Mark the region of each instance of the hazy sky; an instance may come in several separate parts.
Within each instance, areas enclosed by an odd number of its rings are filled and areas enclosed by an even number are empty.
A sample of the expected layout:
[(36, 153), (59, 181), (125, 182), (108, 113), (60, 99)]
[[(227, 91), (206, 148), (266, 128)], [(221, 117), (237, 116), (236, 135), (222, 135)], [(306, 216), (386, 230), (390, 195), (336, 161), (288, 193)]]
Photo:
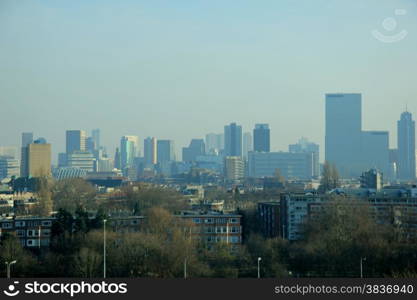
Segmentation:
[[(101, 128), (103, 142), (112, 152), (122, 135), (138, 135), (142, 141), (147, 136), (174, 139), (178, 151), (193, 138), (203, 137), (208, 132), (222, 132), (224, 125), (233, 121), (243, 125), (243, 131), (252, 131), (254, 123), (270, 123), (272, 150), (284, 150), (303, 135), (324, 147), (324, 94), (330, 92), (359, 92), (363, 94), (363, 122), (365, 130), (390, 130), (391, 147), (396, 145), (396, 123), (407, 102), (409, 110), (417, 117), (417, 0), (271, 0), (267, 1), (181, 0), (170, 1), (108, 0), (0, 0), (0, 145), (20, 145), (20, 132), (31, 131), (52, 143), (55, 154), (65, 149), (65, 130)], [(407, 29), (407, 37), (396, 43), (383, 43), (371, 35), (373, 28), (390, 37)], [(399, 23), (387, 22), (385, 29), (381, 23), (388, 17), (394, 17)], [(395, 15), (395, 9), (406, 9), (406, 15)]]

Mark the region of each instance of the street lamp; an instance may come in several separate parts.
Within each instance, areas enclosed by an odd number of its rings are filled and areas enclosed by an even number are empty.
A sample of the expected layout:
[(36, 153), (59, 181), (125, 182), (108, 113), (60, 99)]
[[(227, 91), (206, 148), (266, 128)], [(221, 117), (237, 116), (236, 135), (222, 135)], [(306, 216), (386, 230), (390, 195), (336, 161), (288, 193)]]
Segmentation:
[(7, 278), (8, 278), (12, 277), (10, 275), (10, 271), (11, 265), (15, 264), (17, 261), (18, 260), (13, 260), (15, 261), (11, 261), (10, 263), (6, 261), (5, 264), (6, 264), (7, 274)]
[(258, 272), (258, 280), (260, 277), (260, 261), (263, 259), (260, 257), (259, 256), (257, 260)]
[(103, 278), (106, 278), (106, 225), (107, 219), (104, 219), (103, 222)]
[(187, 277), (187, 259), (185, 256), (184, 263), (184, 279), (188, 278)]
[(361, 257), (360, 260), (360, 278), (363, 278), (363, 261), (366, 261), (366, 257)]

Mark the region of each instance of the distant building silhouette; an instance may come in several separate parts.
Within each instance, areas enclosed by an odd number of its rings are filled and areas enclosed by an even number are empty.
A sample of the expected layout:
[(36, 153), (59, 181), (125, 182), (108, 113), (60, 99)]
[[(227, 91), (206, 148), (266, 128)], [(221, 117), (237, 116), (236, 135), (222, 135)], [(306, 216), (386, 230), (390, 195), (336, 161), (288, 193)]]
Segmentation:
[(192, 139), (190, 143), (189, 147), (183, 147), (182, 152), (182, 161), (185, 162), (195, 162), (198, 156), (206, 155), (205, 154), (205, 144), (203, 139)]
[(66, 132), (66, 151), (67, 155), (68, 155), (75, 151), (86, 151), (86, 138), (87, 140), (86, 132), (82, 130), (69, 130), (67, 131)]
[(320, 176), (320, 165), (319, 156), (320, 158), (319, 151), (319, 145), (311, 142), (306, 138), (302, 138), (297, 142), (299, 143), (289, 145), (289, 152), (292, 153), (312, 153), (313, 155), (313, 177), (317, 177), (316, 178)]
[(144, 155), (145, 165), (148, 166), (152, 166), (156, 164), (157, 164), (157, 139), (153, 137), (149, 137), (144, 140)]
[(401, 180), (414, 180), (416, 177), (416, 161), (415, 138), (415, 122), (412, 118), (412, 114), (407, 111), (401, 114), (401, 118), (398, 122), (398, 135), (397, 133), (398, 141), (398, 178)]
[(226, 125), (224, 128), (224, 147), (225, 145), (224, 154), (226, 156), (242, 156), (242, 128), (241, 126), (236, 124), (237, 123), (231, 123), (230, 125)]
[(270, 132), (269, 125), (267, 124), (256, 124), (254, 129), (253, 132), (253, 148), (255, 152), (270, 152)]
[(339, 172), (342, 177), (359, 177), (362, 171), (361, 160), (362, 116), (362, 108), (361, 104), (362, 98), (361, 94), (326, 94), (325, 131), (325, 160), (336, 165)]

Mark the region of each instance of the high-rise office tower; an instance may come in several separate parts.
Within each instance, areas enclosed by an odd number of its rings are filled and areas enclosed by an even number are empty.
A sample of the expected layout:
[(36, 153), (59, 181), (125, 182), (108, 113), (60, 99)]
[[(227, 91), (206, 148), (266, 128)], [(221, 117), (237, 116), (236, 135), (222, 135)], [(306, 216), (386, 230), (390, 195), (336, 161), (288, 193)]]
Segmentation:
[(254, 147), (254, 151), (259, 152), (270, 152), (270, 132), (269, 125), (267, 124), (256, 124), (253, 133)]
[(203, 139), (192, 139), (190, 143), (189, 147), (183, 147), (182, 152), (182, 161), (185, 162), (193, 162), (197, 160), (195, 159), (199, 156), (205, 155), (205, 144)]
[(129, 166), (133, 166), (134, 162), (134, 159), (137, 155), (139, 140), (140, 139), (136, 136), (124, 136), (121, 138), (120, 145), (120, 152), (121, 166), (122, 170), (127, 167)]
[(389, 131), (362, 131), (362, 148), (361, 155), (363, 163), (362, 162), (362, 167), (363, 171), (376, 168), (378, 171), (382, 172), (385, 178), (391, 178), (390, 173), (389, 163), (390, 159), (389, 148)]
[(174, 145), (174, 141), (172, 140), (158, 140), (157, 143), (157, 159), (158, 163), (162, 163), (175, 160)]
[(412, 114), (407, 111), (401, 114), (401, 118), (398, 122), (398, 175), (398, 179), (403, 180), (414, 180), (416, 177), (415, 136), (415, 122), (412, 118)]
[(253, 150), (253, 141), (252, 134), (249, 132), (247, 132), (243, 134), (243, 156), (246, 160), (248, 156), (248, 152), (254, 151)]
[(33, 143), (33, 132), (25, 132), (23, 133), (22, 134), (22, 145), (20, 146), (25, 147), (26, 147), (30, 144)]
[(121, 170), (122, 166), (121, 168), (121, 157), (119, 148), (117, 146), (114, 159), (114, 168), (119, 169), (117, 170)]
[(145, 165), (149, 166), (151, 165), (155, 165), (157, 162), (157, 139), (153, 137), (147, 137), (144, 141), (144, 153)]
[(23, 148), (25, 152), (25, 162), (26, 166), (24, 167), (25, 173), (20, 176), (26, 177), (30, 177), (51, 176), (51, 144), (48, 144), (45, 139), (39, 138), (31, 144), (27, 145), (27, 147)]
[(71, 154), (74, 151), (86, 151), (86, 132), (82, 130), (67, 130), (66, 133), (66, 151), (67, 155)]
[(92, 137), (87, 137), (86, 140), (86, 151), (87, 151), (93, 154), (95, 153), (96, 148), (94, 140)]
[(326, 122), (325, 126), (326, 130), (325, 137), (325, 160), (335, 164), (341, 176), (347, 178), (358, 177), (362, 174), (361, 157), (361, 152), (362, 122), (361, 118), (362, 112), (361, 103), (362, 99), (361, 94), (326, 94)]
[(28, 172), (28, 171), (26, 168), (28, 164), (27, 163), (27, 149), (26, 149), (28, 145), (33, 143), (33, 133), (31, 132), (24, 132), (22, 134), (21, 153), (20, 176), (24, 177)]
[(94, 143), (95, 147), (95, 151), (96, 150), (100, 149), (101, 146), (100, 141), (100, 129), (93, 129), (92, 132), (92, 139)]
[(205, 139), (205, 151), (207, 154), (212, 153), (219, 152), (223, 150), (224, 148), (224, 134), (208, 133), (210, 134), (206, 134)]
[(315, 143), (311, 142), (306, 138), (302, 138), (300, 139), (299, 139), (298, 143), (289, 145), (289, 152), (292, 153), (312, 153), (313, 155), (313, 162), (312, 160), (313, 166), (313, 177), (317, 177), (316, 178), (320, 176), (320, 171), (319, 150), (319, 145)]
[(236, 124), (237, 123), (231, 123), (230, 125), (226, 125), (224, 128), (224, 147), (225, 145), (224, 152), (225, 156), (242, 156), (242, 128), (241, 126)]

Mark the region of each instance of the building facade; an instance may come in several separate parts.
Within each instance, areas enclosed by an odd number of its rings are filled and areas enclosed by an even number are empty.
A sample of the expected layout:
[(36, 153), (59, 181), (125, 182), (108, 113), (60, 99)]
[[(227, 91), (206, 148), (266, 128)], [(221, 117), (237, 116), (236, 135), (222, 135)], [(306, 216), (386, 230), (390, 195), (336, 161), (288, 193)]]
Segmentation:
[(398, 141), (398, 179), (403, 180), (416, 180), (416, 159), (415, 152), (416, 154), (415, 141), (415, 122), (412, 118), (412, 114), (409, 112), (405, 112), (401, 114), (401, 118), (398, 122), (398, 135), (397, 133)]
[(224, 128), (224, 155), (227, 156), (242, 156), (242, 126), (238, 125), (235, 123), (231, 123), (230, 125), (226, 125)]
[(299, 153), (277, 152), (250, 152), (248, 156), (248, 176), (254, 178), (273, 177), (277, 169), (279, 170), (281, 175), (288, 179), (303, 179), (310, 180), (313, 176), (313, 153)]
[(74, 151), (86, 151), (86, 142), (87, 136), (85, 131), (81, 130), (69, 130), (67, 131), (66, 132), (66, 151), (67, 155), (71, 154)]
[(254, 151), (257, 152), (270, 152), (270, 133), (269, 124), (256, 124), (254, 129), (253, 132), (253, 139)]
[(362, 124), (362, 98), (361, 94), (326, 94), (325, 131), (325, 160), (336, 165), (341, 177), (347, 178), (358, 177), (362, 172), (360, 152), (361, 154)]

